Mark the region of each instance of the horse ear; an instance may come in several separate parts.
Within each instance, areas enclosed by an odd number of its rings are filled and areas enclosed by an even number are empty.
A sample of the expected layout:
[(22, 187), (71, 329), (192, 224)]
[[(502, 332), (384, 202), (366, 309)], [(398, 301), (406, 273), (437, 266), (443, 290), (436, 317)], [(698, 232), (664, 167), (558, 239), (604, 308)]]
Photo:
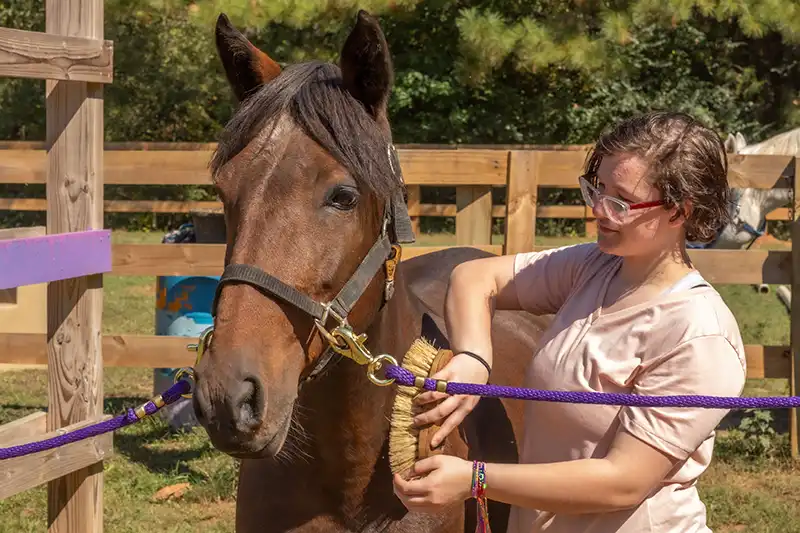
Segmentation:
[(218, 53), (233, 91), (240, 102), (259, 87), (277, 77), (281, 70), (280, 66), (266, 54), (257, 48), (238, 30), (231, 23), (225, 13), (219, 15), (216, 26), (215, 33)]
[(736, 137), (737, 151), (741, 150), (747, 146), (747, 142), (745, 138), (741, 132), (737, 132)]
[(363, 104), (370, 115), (376, 119), (385, 115), (388, 100), (393, 82), (393, 65), (385, 36), (377, 20), (365, 11), (359, 10), (356, 24), (346, 40), (341, 53), (340, 64), (344, 86), (351, 95)]

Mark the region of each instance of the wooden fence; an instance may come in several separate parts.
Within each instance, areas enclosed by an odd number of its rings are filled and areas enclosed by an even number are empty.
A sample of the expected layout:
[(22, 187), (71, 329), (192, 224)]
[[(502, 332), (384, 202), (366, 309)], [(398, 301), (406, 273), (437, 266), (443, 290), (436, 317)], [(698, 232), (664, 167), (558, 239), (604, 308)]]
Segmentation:
[[(108, 153), (114, 154), (107, 170), (115, 176), (127, 172), (134, 174), (139, 169), (152, 171), (151, 164), (155, 164), (158, 159), (154, 156), (151, 161), (139, 160), (136, 152), (144, 151), (173, 152), (212, 152), (216, 145), (212, 143), (175, 143), (120, 142), (104, 144)], [(0, 161), (0, 183), (41, 183), (43, 178), (37, 175), (38, 162), (36, 154), (45, 150), (45, 144), (38, 142), (16, 142), (0, 141), (0, 150), (7, 162)], [(168, 214), (221, 209), (221, 204), (215, 201), (146, 200), (105, 200), (104, 211), (114, 213), (143, 213)], [(588, 145), (532, 145), (528, 146), (478, 145), (449, 146), (445, 145), (399, 145), (399, 149), (404, 153), (413, 150), (436, 151), (510, 151), (531, 150), (551, 152), (572, 152), (573, 156), (567, 156), (573, 166), (578, 159), (585, 156)], [(421, 186), (439, 187), (449, 185), (430, 183), (423, 178), (424, 183), (416, 184), (408, 180), (408, 208), (415, 231), (419, 231), (419, 217), (455, 217), (459, 212), (459, 202), (467, 201), (462, 186), (462, 195), (456, 204), (438, 204), (422, 203)], [(537, 219), (581, 219), (586, 221), (586, 233), (591, 236), (596, 235), (596, 224), (591, 210), (582, 205), (538, 205)], [(45, 211), (47, 203), (45, 198), (0, 198), (0, 211)], [(109, 184), (190, 184), (194, 181), (207, 185), (207, 180), (187, 178), (175, 179), (169, 176), (138, 182), (134, 178), (110, 178)], [(781, 207), (766, 215), (768, 220), (782, 221), (791, 220), (791, 208)], [(491, 217), (504, 219), (506, 215), (506, 205), (492, 205)], [(201, 168), (206, 160), (202, 159), (194, 162), (194, 172), (204, 175), (205, 169)], [(566, 187), (566, 181), (570, 177), (565, 177), (558, 188)], [(776, 160), (775, 165), (780, 166), (781, 162)]]
[[(47, 185), (47, 235), (19, 236), (26, 231), (18, 228), (5, 232), (0, 247), (0, 290), (26, 285), (47, 283), (47, 333), (32, 339), (40, 363), (48, 364), (48, 412), (35, 413), (0, 427), (0, 446), (9, 446), (53, 436), (108, 418), (103, 412), (101, 318), (103, 304), (102, 273), (111, 269), (110, 231), (103, 231), (103, 84), (112, 82), (113, 43), (103, 39), (103, 0), (46, 0), (46, 33), (0, 28), (0, 76), (46, 79), (47, 149), (37, 153), (37, 181)], [(101, 532), (103, 527), (103, 460), (112, 454), (112, 434), (1, 462), (0, 499), (47, 482), (48, 506), (48, 531), (60, 533)], [(45, 233), (43, 227), (31, 233)], [(10, 354), (7, 345), (0, 352)]]
[[(554, 149), (463, 148), (455, 149), (399, 148), (402, 171), (410, 190), (409, 211), (414, 216), (455, 216), (457, 244), (473, 246), (498, 254), (535, 250), (535, 219), (544, 217), (563, 218), (589, 217), (585, 206), (540, 206), (536, 199), (541, 188), (577, 188), (577, 180), (586, 156), (586, 148)], [(145, 185), (209, 185), (207, 166), (214, 145), (162, 145), (127, 143), (106, 146), (103, 171), (106, 183)], [(220, 275), (225, 246), (211, 244), (114, 244), (112, 275)], [(792, 284), (794, 269), (800, 269), (800, 258), (794, 248), (790, 251), (745, 250), (693, 250), (689, 253), (704, 276), (714, 284)], [(179, 367), (193, 363), (186, 347), (187, 339), (179, 337), (111, 334), (102, 339), (105, 366)], [(774, 188), (796, 188), (797, 159), (789, 156), (731, 155), (729, 181), (735, 187)], [(747, 345), (748, 378), (789, 378), (793, 395), (798, 388), (797, 350), (786, 346)], [(0, 154), (0, 183), (43, 183), (46, 179), (46, 153), (35, 146), (7, 144)], [(0, 343), (3, 362), (29, 364), (48, 361), (45, 342), (36, 334), (1, 334)], [(145, 201), (108, 203), (105, 207), (125, 211), (185, 212), (196, 209), (220, 208), (215, 202), (189, 203)], [(426, 205), (419, 202), (420, 186), (456, 187), (456, 205)], [(492, 217), (506, 218), (504, 244), (492, 244)], [(439, 249), (443, 246), (412, 246), (403, 251), (405, 259)], [(506, 186), (506, 205), (492, 206), (491, 189)], [(795, 288), (793, 284), (791, 345), (798, 341)], [(798, 454), (797, 413), (791, 417), (793, 452)], [(772, 218), (795, 220), (795, 208), (774, 212)], [(12, 200), (27, 205), (36, 199)]]

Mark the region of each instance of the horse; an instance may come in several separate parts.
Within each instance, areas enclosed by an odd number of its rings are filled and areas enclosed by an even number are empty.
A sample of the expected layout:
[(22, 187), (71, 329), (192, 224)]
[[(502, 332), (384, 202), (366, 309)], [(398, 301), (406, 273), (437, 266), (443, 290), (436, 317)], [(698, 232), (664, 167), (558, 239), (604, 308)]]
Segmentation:
[[(748, 249), (758, 237), (762, 236), (766, 228), (766, 216), (777, 208), (791, 203), (793, 196), (792, 190), (787, 188), (775, 189), (734, 188), (731, 208), (731, 220), (720, 232), (714, 241), (706, 247), (714, 249)], [(744, 136), (739, 131), (735, 135), (729, 134), (724, 144), (726, 152), (734, 154), (763, 154), (800, 156), (800, 128), (796, 128), (749, 146)]]
[[(283, 67), (255, 46), (220, 13), (215, 30), (217, 51), (238, 104), (210, 161), (211, 178), (224, 208), (221, 223), (226, 237), (225, 266), (213, 305), (214, 328), (201, 338), (202, 354), (195, 368), (194, 412), (215, 448), (240, 460), (235, 523), (237, 533), (296, 532), (414, 531), (421, 533), (475, 531), (474, 503), (468, 502), (434, 514), (409, 512), (394, 494), (388, 455), (388, 443), (394, 387), (374, 381), (363, 365), (339, 351), (344, 346), (364, 347), (372, 354), (391, 354), (399, 363), (414, 340), (422, 336), (442, 348), (448, 348), (443, 303), (451, 270), (463, 262), (491, 255), (473, 248), (457, 247), (402, 260), (402, 245), (413, 242), (401, 169), (393, 145), (387, 106), (394, 77), (391, 55), (379, 21), (361, 10), (341, 50), (338, 64), (310, 61)], [(435, 452), (499, 462), (517, 462), (523, 421), (520, 403), (485, 398)], [(493, 355), (491, 382), (518, 387), (549, 319), (520, 312), (496, 311), (492, 323)], [(490, 502), (491, 529), (504, 532), (510, 507)], [(354, 335), (342, 335), (344, 324)]]

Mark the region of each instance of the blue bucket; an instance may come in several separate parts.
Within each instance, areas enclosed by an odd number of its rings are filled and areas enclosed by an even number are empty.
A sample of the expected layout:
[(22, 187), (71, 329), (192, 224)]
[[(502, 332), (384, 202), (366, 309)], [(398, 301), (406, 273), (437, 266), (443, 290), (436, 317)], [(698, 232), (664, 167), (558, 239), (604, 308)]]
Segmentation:
[[(216, 276), (158, 276), (157, 280), (155, 320), (155, 335), (198, 337), (204, 330), (213, 325), (211, 310), (216, 289), (220, 278)], [(162, 410), (169, 424), (174, 428), (186, 428), (197, 424), (190, 401), (182, 401), (166, 407)], [(159, 393), (172, 385), (176, 368), (155, 368), (154, 373), (154, 390)]]

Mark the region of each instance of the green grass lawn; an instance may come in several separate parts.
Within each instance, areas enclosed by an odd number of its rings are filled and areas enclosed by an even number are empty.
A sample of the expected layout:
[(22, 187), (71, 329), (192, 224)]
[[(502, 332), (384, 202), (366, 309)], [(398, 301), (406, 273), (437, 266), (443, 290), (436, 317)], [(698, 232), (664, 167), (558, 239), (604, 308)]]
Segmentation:
[[(156, 531), (167, 533), (194, 533), (201, 527), (210, 532), (233, 532), (237, 462), (213, 450), (202, 430), (173, 435), (159, 418), (153, 418), (114, 433), (115, 456), (105, 463), (104, 518), (106, 531), (114, 533), (142, 533)], [(737, 428), (738, 419), (729, 419), (725, 425), (733, 428), (721, 431), (714, 463), (700, 483), (701, 496), (708, 507), (711, 526), (716, 533), (745, 531), (755, 533), (800, 531), (800, 478), (798, 468), (788, 457), (787, 412), (775, 412), (773, 420), (762, 420), (762, 425), (746, 431)], [(153, 334), (155, 278), (105, 276), (104, 333)], [(746, 343), (789, 344), (789, 319), (773, 290), (768, 294), (759, 294), (751, 286), (717, 286), (738, 319)], [(47, 395), (46, 370), (35, 369), (0, 373), (0, 424), (45, 408)], [(141, 403), (151, 395), (151, 369), (107, 368), (105, 374), (105, 412), (115, 414)], [(28, 533), (46, 531), (46, 491), (40, 487), (0, 502), (0, 532)], [(746, 395), (788, 395), (787, 380), (750, 380)], [(160, 242), (161, 234), (115, 232), (113, 242)], [(420, 236), (419, 245), (454, 244), (453, 235)], [(164, 500), (156, 496), (160, 489), (188, 485), (182, 494)], [(538, 238), (537, 245), (559, 245), (574, 241)]]

